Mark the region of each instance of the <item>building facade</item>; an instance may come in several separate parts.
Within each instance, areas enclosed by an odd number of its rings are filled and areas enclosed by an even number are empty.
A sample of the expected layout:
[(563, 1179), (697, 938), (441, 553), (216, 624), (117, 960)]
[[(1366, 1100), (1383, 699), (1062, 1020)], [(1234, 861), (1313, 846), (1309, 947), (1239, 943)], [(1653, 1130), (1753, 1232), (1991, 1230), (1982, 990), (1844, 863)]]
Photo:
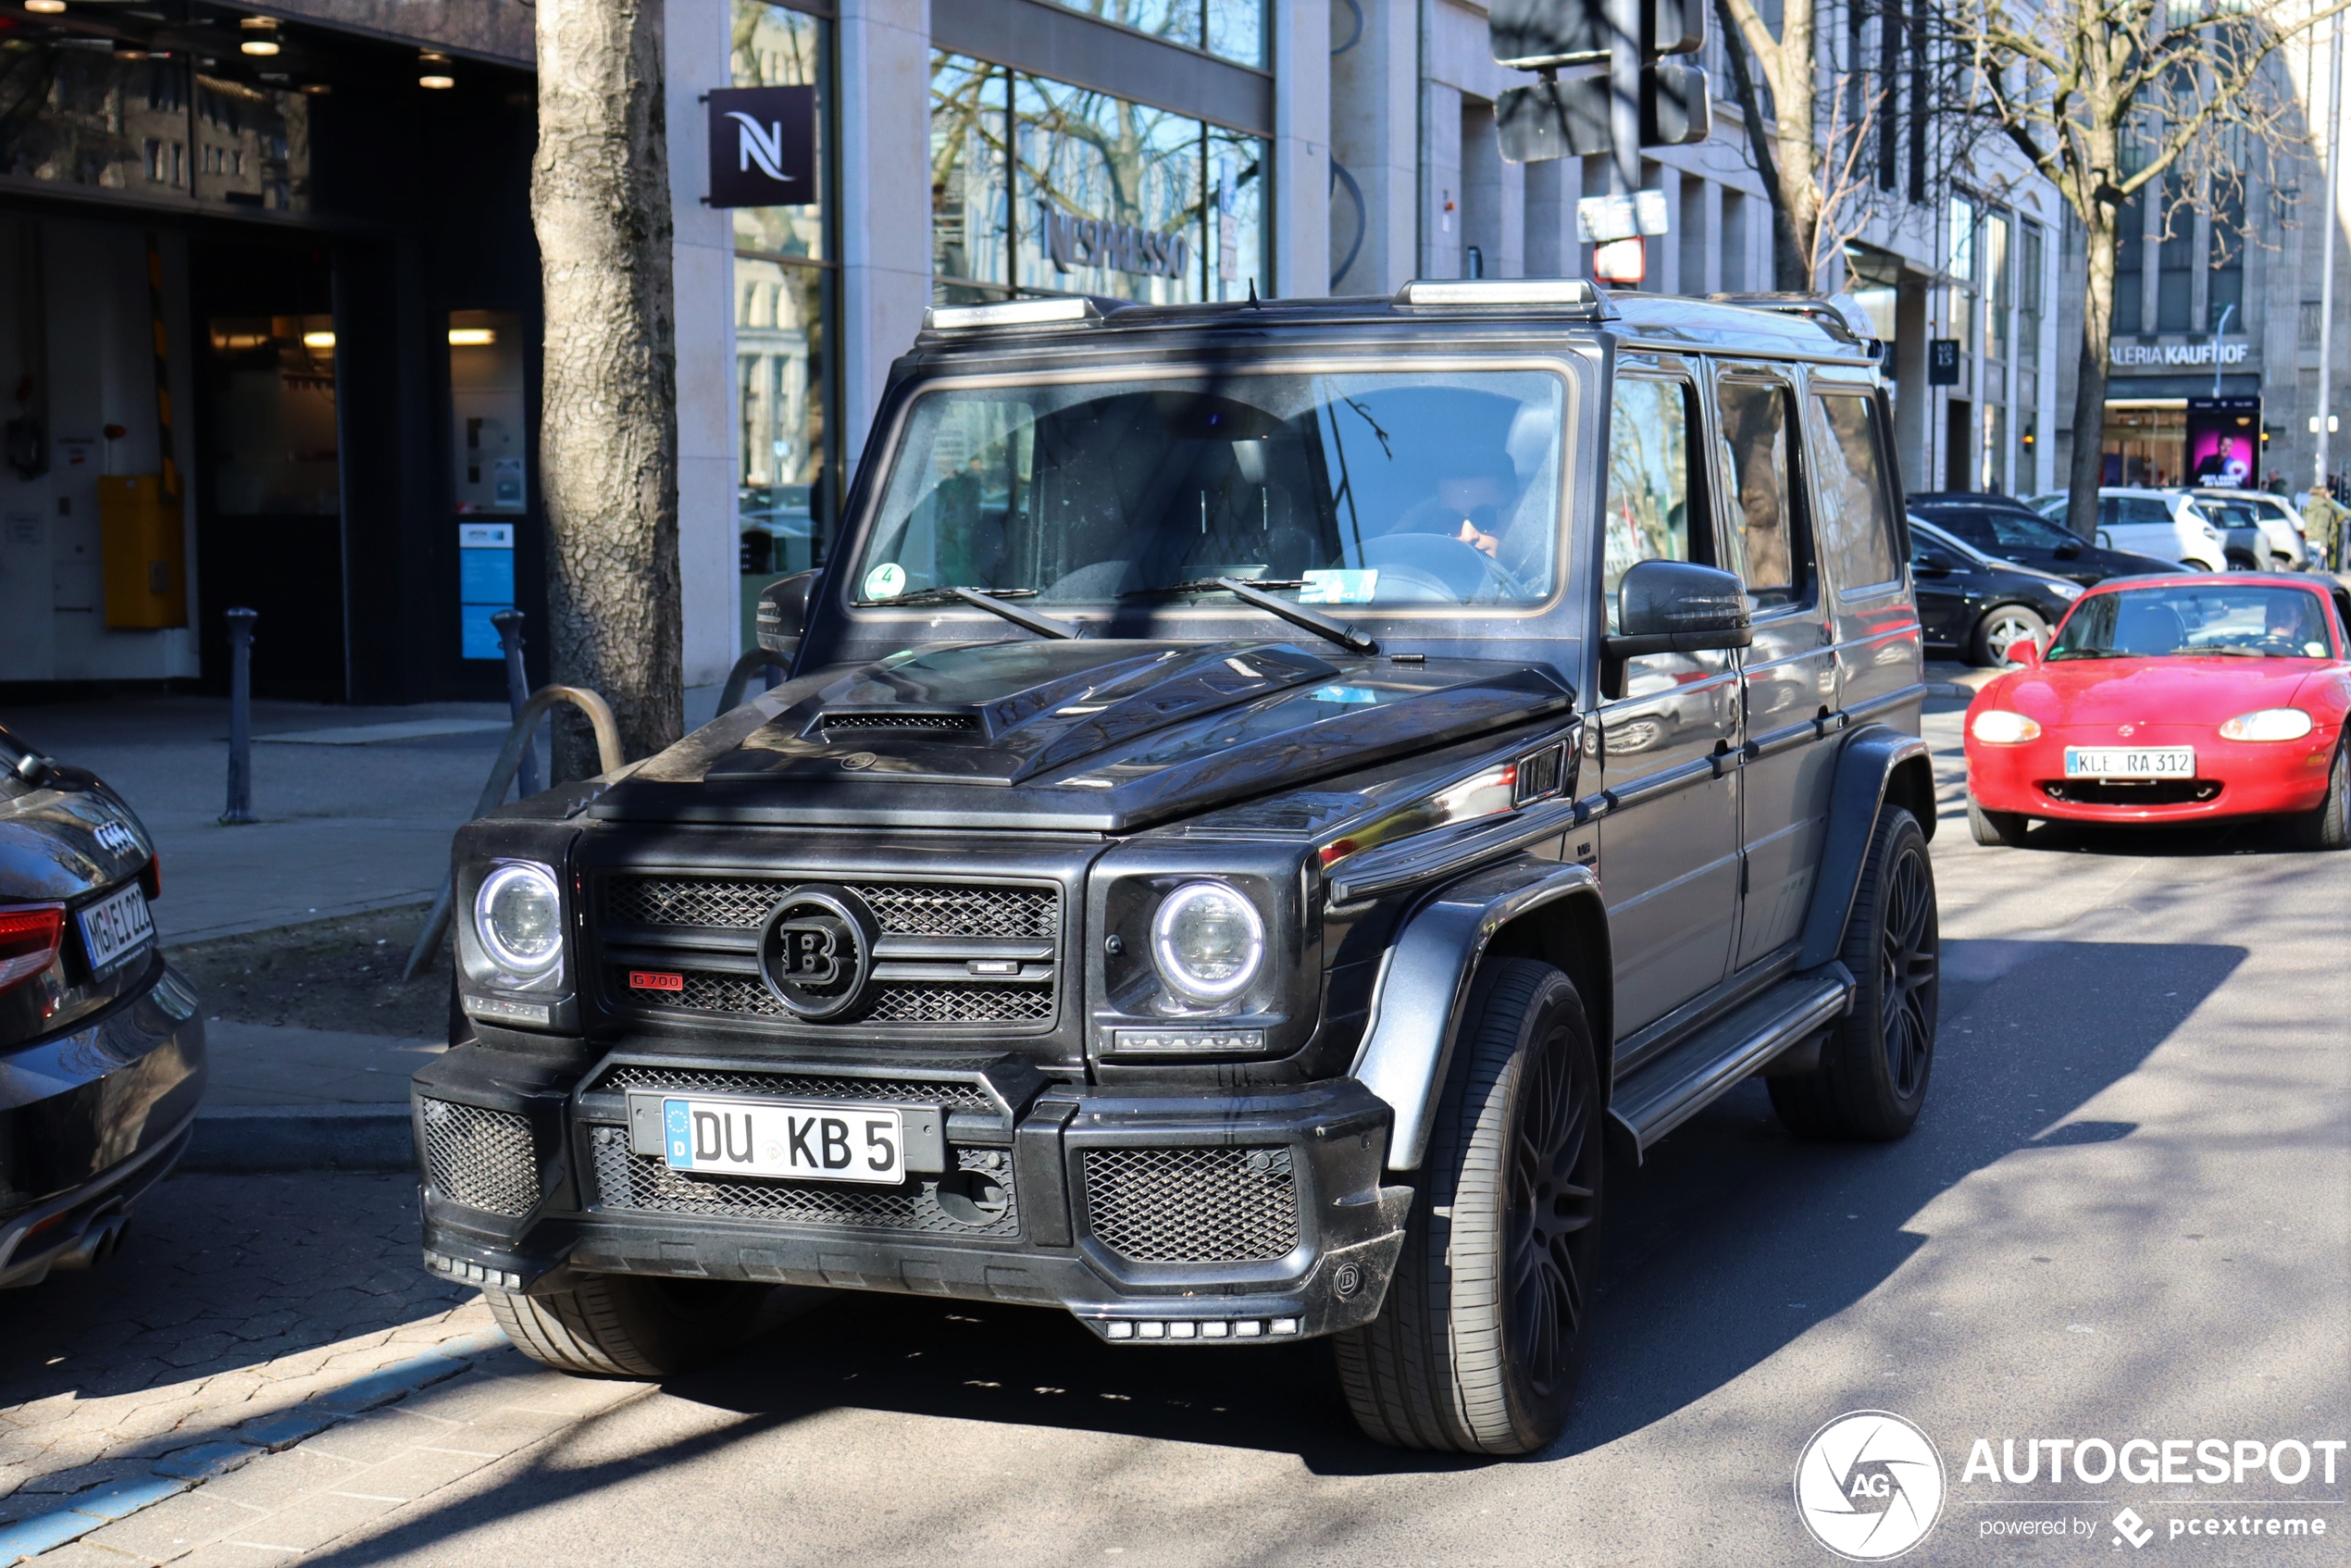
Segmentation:
[[(491, 613), (544, 604), (537, 473), (537, 261), (528, 217), (532, 15), (519, 1), (303, 0), (265, 9), (200, 1), (178, 32), (71, 0), (64, 16), (0, 35), (0, 87), (37, 108), (0, 164), (1, 349), (23, 367), (10, 447), (44, 459), (0, 470), (0, 683), (225, 678), (220, 612), (241, 603), (261, 611), (255, 678), (265, 691), (378, 702), (502, 691)], [(681, 573), (688, 682), (716, 682), (746, 642), (758, 588), (828, 556), (882, 386), (932, 304), (1065, 292), (1151, 303), (1391, 292), (1412, 278), (1588, 275), (1576, 203), (1606, 189), (1600, 159), (1512, 165), (1500, 157), (1494, 104), (1524, 78), (1492, 62), (1482, 7), (1438, 0), (666, 0), (665, 87), (676, 251)], [(1936, 139), (1906, 20), (1873, 6), (1835, 27), (1838, 88), (1885, 105), (1835, 270), (1879, 323), (1909, 485), (2032, 492), (2054, 483), (2059, 232), (2048, 193), (1995, 157), (1958, 159)], [(1648, 241), (1646, 288), (1697, 294), (1771, 289), (1771, 218), (1719, 38), (1703, 54), (1717, 108), (1709, 140), (1647, 155), (1641, 183), (1664, 194), (1670, 231)], [(707, 95), (728, 88), (796, 88), (814, 144), (806, 199), (772, 206), (713, 206), (712, 158), (750, 158)], [(101, 528), (98, 479), (153, 479)], [(164, 592), (106, 597), (178, 547)], [(1956, 343), (1956, 381), (1931, 373), (1935, 340)]]

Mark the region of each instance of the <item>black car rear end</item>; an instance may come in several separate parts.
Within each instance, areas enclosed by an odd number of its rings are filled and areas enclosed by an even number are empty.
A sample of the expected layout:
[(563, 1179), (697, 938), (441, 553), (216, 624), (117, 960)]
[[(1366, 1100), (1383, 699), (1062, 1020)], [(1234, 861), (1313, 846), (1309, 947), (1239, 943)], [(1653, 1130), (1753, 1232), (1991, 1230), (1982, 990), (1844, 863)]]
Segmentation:
[(91, 774), (44, 759), (0, 729), (0, 1288), (35, 1284), (55, 1268), (86, 1266), (110, 1252), (134, 1203), (168, 1173), (187, 1145), (205, 1081), (204, 1039), (194, 992), (162, 959), (146, 905), (160, 890), (160, 870), (150, 838), (124, 801)]

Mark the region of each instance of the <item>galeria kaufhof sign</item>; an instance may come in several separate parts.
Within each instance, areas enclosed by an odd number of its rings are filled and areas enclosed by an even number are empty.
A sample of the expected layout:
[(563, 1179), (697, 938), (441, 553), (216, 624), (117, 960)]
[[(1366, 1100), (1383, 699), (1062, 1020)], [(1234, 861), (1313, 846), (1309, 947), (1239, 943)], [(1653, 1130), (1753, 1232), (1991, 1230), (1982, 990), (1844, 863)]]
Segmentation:
[(2248, 342), (2217, 343), (2209, 338), (2201, 341), (2171, 343), (2111, 343), (2109, 347), (2109, 366), (2120, 368), (2213, 366), (2217, 350), (2220, 364), (2225, 366), (2245, 364), (2249, 356)]
[(1054, 210), (1050, 201), (1039, 200), (1039, 225), (1047, 255), (1057, 271), (1066, 272), (1078, 268), (1101, 268), (1131, 274), (1182, 279), (1188, 275), (1190, 260), (1188, 239), (1180, 232), (1155, 232), (1135, 226), (1064, 215)]

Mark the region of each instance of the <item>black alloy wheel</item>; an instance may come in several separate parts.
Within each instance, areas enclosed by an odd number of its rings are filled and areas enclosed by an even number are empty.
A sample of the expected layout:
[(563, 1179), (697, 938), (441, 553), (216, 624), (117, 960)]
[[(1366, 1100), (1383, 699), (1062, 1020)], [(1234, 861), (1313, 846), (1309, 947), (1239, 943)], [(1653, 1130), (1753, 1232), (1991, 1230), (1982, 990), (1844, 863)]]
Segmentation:
[(1588, 1347), (1591, 1280), (1602, 1197), (1603, 1106), (1592, 1035), (1574, 983), (1557, 967), (1528, 957), (1500, 957), (1481, 964), (1456, 1040), (1454, 1058), (1421, 1164), (1401, 1252), (1376, 1320), (1333, 1340), (1342, 1385), (1357, 1424), (1374, 1439), (1403, 1448), (1500, 1455), (1532, 1454), (1551, 1442), (1565, 1426)]
[(1922, 828), (1908, 810), (1889, 804), (1881, 812), (1849, 917), (1839, 957), (1856, 982), (1851, 1005), (1828, 1034), (1815, 1069), (1765, 1079), (1774, 1110), (1792, 1132), (1810, 1137), (1892, 1141), (1908, 1134), (1923, 1105), (1932, 1071), (1939, 999), (1939, 922), (1933, 870)]

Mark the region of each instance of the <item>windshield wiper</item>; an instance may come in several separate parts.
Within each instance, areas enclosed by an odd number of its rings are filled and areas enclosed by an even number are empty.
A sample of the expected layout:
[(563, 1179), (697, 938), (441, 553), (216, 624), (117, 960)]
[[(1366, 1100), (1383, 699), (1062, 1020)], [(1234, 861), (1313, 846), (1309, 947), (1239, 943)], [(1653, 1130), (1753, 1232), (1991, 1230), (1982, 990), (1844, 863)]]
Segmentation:
[(1378, 643), (1351, 626), (1263, 591), (1263, 587), (1303, 587), (1303, 579), (1279, 579), (1255, 586), (1234, 578), (1215, 578), (1122, 593), (1121, 599), (1193, 592), (1224, 591), (1302, 628), (1311, 630), (1356, 653), (1368, 655), (1378, 653)]
[(1050, 638), (1067, 640), (1078, 638), (1082, 628), (1003, 603), (1005, 599), (1036, 597), (1036, 589), (977, 589), (957, 585), (915, 591), (910, 593), (855, 602), (862, 606), (901, 606), (961, 603), (975, 605), (1023, 628)]
[(2184, 653), (2267, 658), (2273, 655), (2262, 650), (2224, 644), (2211, 644), (2177, 651)]

